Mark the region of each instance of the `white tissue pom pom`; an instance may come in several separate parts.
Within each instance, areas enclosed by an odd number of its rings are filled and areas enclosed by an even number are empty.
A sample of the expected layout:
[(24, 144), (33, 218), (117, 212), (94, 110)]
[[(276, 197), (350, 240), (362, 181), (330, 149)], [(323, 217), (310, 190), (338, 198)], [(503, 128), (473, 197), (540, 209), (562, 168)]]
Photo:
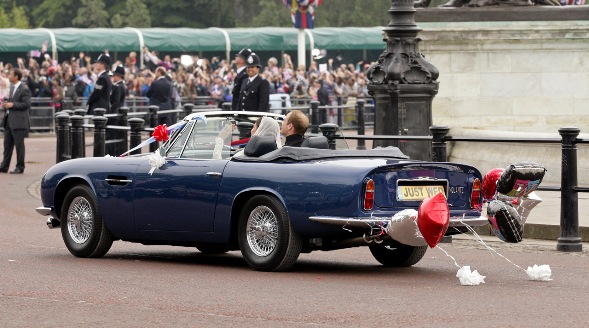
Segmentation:
[(472, 286), (478, 285), (481, 283), (485, 283), (484, 279), (487, 277), (479, 274), (477, 270), (475, 270), (471, 272), (470, 267), (471, 266), (462, 266), (457, 272), (456, 277), (458, 277), (461, 284), (461, 285)]
[(114, 157), (108, 154), (107, 154), (103, 157), (108, 157), (106, 158), (110, 157)]
[(542, 281), (548, 281), (553, 280), (549, 277), (551, 277), (551, 270), (549, 266), (550, 265), (535, 265), (532, 267), (528, 267), (527, 272), (528, 276), (531, 280)]
[(166, 163), (166, 159), (161, 154), (159, 148), (158, 150), (148, 156), (148, 160), (151, 167), (150, 172), (149, 170), (149, 175), (152, 175), (156, 168), (160, 168), (162, 166)]

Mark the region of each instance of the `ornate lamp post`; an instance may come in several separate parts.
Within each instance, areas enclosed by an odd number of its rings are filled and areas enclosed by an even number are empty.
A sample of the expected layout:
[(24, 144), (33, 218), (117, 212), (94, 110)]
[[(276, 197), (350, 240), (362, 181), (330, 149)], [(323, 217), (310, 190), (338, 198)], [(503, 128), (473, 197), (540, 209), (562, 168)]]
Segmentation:
[[(421, 29), (415, 24), (415, 17), (414, 0), (392, 0), (392, 4), (389, 10), (390, 21), (383, 31), (385, 35), (386, 49), (381, 55), (376, 63), (371, 66), (367, 72), (369, 84), (368, 89), (370, 95), (375, 99), (375, 118), (374, 135), (429, 135), (429, 128), (432, 124), (432, 98), (437, 94), (439, 85), (437, 80), (439, 73), (436, 67), (426, 60), (419, 50), (419, 44), (421, 40), (417, 36)], [(431, 143), (420, 141), (377, 141), (374, 146), (396, 146), (413, 159), (431, 160)]]

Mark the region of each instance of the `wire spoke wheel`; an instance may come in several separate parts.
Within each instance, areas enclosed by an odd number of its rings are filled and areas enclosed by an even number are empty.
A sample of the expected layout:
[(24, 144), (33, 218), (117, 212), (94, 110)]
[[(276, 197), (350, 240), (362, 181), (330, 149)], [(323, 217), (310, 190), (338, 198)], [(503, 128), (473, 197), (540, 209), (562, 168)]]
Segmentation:
[(64, 200), (60, 217), (62, 222), (61, 229), (63, 239), (68, 250), (74, 255), (80, 257), (100, 257), (106, 254), (112, 245), (114, 238), (106, 227), (104, 223), (93, 192), (88, 186), (82, 185), (78, 185), (73, 187), (66, 195)]
[(267, 195), (256, 195), (247, 202), (241, 212), (238, 224), (238, 241), (243, 257), (252, 269), (264, 271), (284, 271), (290, 269), (300, 254), (302, 247), (303, 240), (293, 229), (287, 212), (283, 204), (277, 198)]
[(270, 255), (276, 247), (278, 240), (278, 223), (275, 215), (267, 206), (258, 206), (251, 212), (246, 225), (247, 233), (247, 242), (252, 251), (258, 256), (264, 257)]
[(84, 197), (76, 197), (69, 206), (67, 217), (67, 223), (68, 231), (73, 241), (79, 244), (85, 243), (89, 239), (92, 232), (93, 216), (90, 204)]

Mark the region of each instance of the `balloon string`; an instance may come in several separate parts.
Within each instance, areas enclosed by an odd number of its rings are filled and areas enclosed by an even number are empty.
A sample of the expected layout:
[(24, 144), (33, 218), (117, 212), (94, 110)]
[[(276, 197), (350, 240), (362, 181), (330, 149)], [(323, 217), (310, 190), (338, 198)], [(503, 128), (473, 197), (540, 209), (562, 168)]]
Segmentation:
[(438, 245), (440, 244), (436, 245), (436, 248), (440, 249), (441, 251), (445, 253), (446, 256), (451, 258), (454, 262), (454, 264), (457, 266), (455, 267), (461, 268), (460, 264), (459, 266), (455, 258), (448, 253), (441, 247)]
[(482, 245), (490, 251), (494, 252), (496, 254), (507, 261), (508, 262), (512, 264), (516, 267), (526, 272), (526, 270), (521, 267), (510, 260), (498, 252), (493, 248), (487, 245), (480, 236), (472, 227), (467, 224), (461, 219), (459, 219), (462, 224), (471, 232), (472, 232), (478, 243)]

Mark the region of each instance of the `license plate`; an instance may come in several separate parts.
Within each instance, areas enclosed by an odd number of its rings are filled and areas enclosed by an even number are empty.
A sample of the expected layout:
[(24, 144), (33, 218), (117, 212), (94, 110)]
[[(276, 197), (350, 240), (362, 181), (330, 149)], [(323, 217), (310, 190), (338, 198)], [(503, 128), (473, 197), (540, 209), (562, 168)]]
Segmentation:
[(420, 201), (428, 197), (432, 197), (441, 192), (445, 194), (444, 186), (434, 185), (424, 185), (422, 186), (397, 186), (397, 200), (406, 201)]

